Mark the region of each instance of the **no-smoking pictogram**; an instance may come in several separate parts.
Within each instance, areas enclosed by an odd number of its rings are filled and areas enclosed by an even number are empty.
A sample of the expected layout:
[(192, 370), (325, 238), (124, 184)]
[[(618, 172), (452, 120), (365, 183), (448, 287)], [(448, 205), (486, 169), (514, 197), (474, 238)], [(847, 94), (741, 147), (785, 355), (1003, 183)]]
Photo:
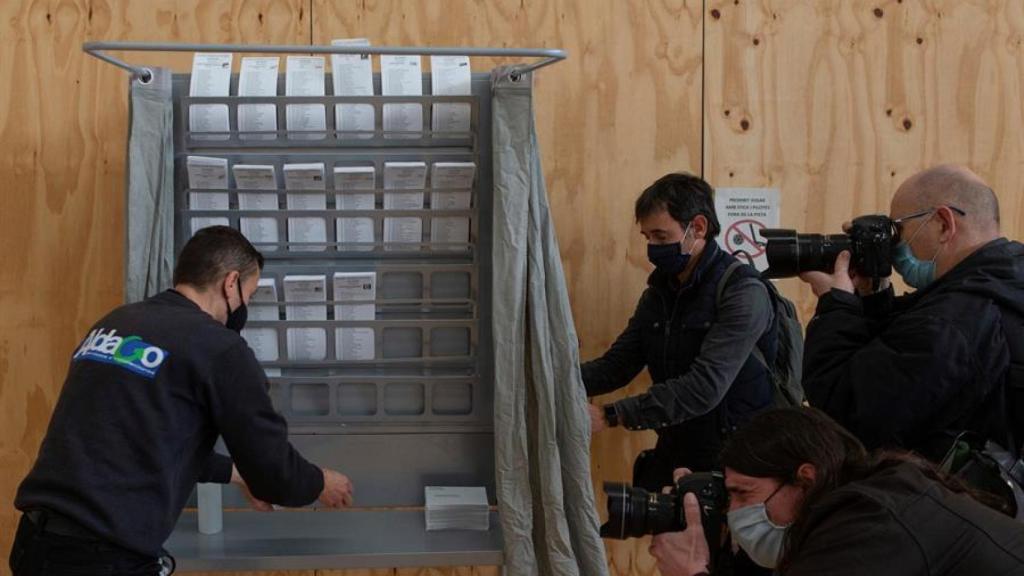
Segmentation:
[(762, 222), (751, 219), (745, 219), (734, 222), (726, 231), (725, 240), (727, 250), (731, 253), (743, 252), (753, 259), (765, 253), (765, 243), (759, 239), (759, 232), (766, 227)]

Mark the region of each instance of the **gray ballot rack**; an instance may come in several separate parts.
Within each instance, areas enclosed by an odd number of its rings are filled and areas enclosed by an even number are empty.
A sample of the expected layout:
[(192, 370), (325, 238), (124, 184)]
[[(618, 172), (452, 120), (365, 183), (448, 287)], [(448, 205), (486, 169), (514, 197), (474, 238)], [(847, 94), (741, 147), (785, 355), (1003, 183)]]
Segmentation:
[[(190, 97), (188, 73), (173, 75), (174, 149), (174, 234), (176, 254), (196, 229), (215, 221), (241, 230), (247, 218), (276, 230), (276, 241), (254, 242), (266, 259), (261, 281), (274, 284), (275, 301), (252, 301), (245, 332), (258, 333), (272, 354), (262, 358), (275, 408), (287, 419), (292, 443), (315, 464), (345, 472), (353, 481), (358, 509), (339, 512), (310, 509), (258, 513), (244, 510), (248, 504), (236, 489), (224, 492), (224, 530), (211, 536), (198, 533), (195, 513), (186, 511), (166, 546), (183, 570), (239, 570), (477, 565), (502, 564), (501, 528), (493, 510), (489, 531), (426, 532), (423, 519), (424, 485), (485, 486), (494, 505), (493, 368), (491, 327), (492, 243), (491, 72), (472, 74), (471, 95), (431, 96), (429, 73), (423, 75), (423, 96), (334, 96), (330, 74), (325, 74), (325, 96)], [(513, 78), (564, 58), (560, 50), (153, 44), (112, 42), (84, 44), (85, 52), (131, 71), (135, 81), (147, 81), (149, 71), (109, 56), (107, 50), (307, 54), (394, 54), (540, 57), (540, 61), (505, 69)], [(375, 284), (372, 319), (347, 320), (333, 282), (336, 273), (372, 273)], [(400, 189), (401, 194), (422, 194), (422, 207), (389, 209), (384, 173), (394, 163), (424, 163), (427, 175), (423, 189)], [(373, 167), (374, 187), (358, 193), (373, 196), (372, 206), (345, 210), (334, 168)], [(197, 157), (227, 160), (228, 188), (189, 188), (188, 160)], [(431, 175), (436, 163), (475, 163), (472, 187), (461, 191), (434, 187)], [(252, 104), (275, 105), (278, 130), (252, 133), (238, 130), (238, 107)], [(192, 132), (190, 114), (203, 105), (222, 105), (228, 109), (228, 132)], [(432, 131), (432, 116), (437, 104), (468, 107), (470, 130), (463, 132)], [(289, 105), (320, 105), (325, 113), (325, 131), (288, 131)], [(375, 129), (356, 132), (335, 125), (337, 105), (373, 106)], [(401, 132), (385, 131), (383, 121), (388, 105), (418, 105), (423, 127)], [(276, 183), (256, 190), (239, 187), (232, 170), (235, 165), (273, 166)], [(285, 185), (285, 165), (323, 165), (323, 186), (305, 190)], [(322, 278), (322, 299), (289, 301), (288, 280)], [(468, 237), (463, 241), (432, 242), (435, 223), (468, 219)], [(373, 230), (373, 241), (349, 242), (342, 233), (342, 219), (358, 219)], [(456, 209), (434, 204), (435, 193), (469, 192), (470, 204)], [(388, 220), (418, 223), (400, 242), (387, 241)], [(210, 194), (227, 196), (227, 209), (202, 209), (193, 199)], [(311, 222), (323, 229), (322, 238), (298, 241), (292, 232)], [(354, 360), (342, 340), (359, 329), (363, 352)], [(291, 197), (318, 197), (318, 209), (289, 209)], [(259, 210), (250, 209), (245, 196), (259, 193), (264, 201)], [(292, 310), (319, 308), (316, 320), (291, 314)], [(230, 94), (238, 94), (238, 74), (232, 76)], [(285, 75), (281, 73), (277, 94), (285, 94)], [(375, 94), (381, 94), (381, 77), (374, 74)]]

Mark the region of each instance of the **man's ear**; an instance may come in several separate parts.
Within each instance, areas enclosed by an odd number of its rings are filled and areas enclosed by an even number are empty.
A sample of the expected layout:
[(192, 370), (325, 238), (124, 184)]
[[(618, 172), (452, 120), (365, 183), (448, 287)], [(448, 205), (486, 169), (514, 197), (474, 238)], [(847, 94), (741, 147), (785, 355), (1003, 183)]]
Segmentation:
[(691, 228), (693, 232), (693, 237), (697, 239), (706, 239), (707, 237), (709, 224), (707, 219), (703, 214), (698, 214), (691, 220)]
[(796, 482), (802, 487), (808, 489), (813, 486), (816, 482), (817, 471), (814, 465), (810, 463), (803, 463), (797, 470), (795, 476)]
[(235, 285), (241, 281), (240, 273), (237, 271), (231, 271), (226, 274), (223, 283), (223, 287), (227, 293), (233, 293), (238, 291)]
[(949, 241), (956, 233), (958, 224), (953, 210), (946, 206), (941, 206), (935, 211), (942, 225), (942, 229), (940, 233), (940, 241), (945, 242)]

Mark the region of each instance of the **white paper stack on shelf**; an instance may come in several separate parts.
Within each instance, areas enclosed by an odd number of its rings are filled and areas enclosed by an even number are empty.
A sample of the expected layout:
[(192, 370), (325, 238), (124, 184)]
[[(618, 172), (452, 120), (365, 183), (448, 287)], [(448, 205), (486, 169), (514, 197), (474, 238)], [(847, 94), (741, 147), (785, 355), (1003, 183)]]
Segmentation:
[[(186, 164), (190, 189), (209, 190), (228, 190), (228, 162), (226, 158), (195, 156), (187, 156)], [(229, 194), (225, 192), (189, 192), (189, 209), (194, 210), (229, 210)], [(229, 225), (228, 217), (192, 217), (190, 221), (192, 234), (196, 233), (199, 229), (216, 225)]]
[[(471, 206), (472, 189), (476, 166), (474, 162), (437, 162), (432, 165), (431, 178), (431, 210), (468, 210)], [(437, 248), (443, 250), (465, 250), (470, 240), (470, 219), (466, 216), (436, 216), (431, 219), (431, 243), (451, 244)]]
[[(382, 96), (422, 96), (421, 56), (417, 55), (381, 55), (381, 72)], [(387, 138), (421, 138), (423, 126), (422, 105), (418, 103), (392, 103), (383, 105), (383, 129)], [(387, 134), (387, 132), (401, 132), (397, 134)]]
[[(286, 319), (294, 321), (327, 321), (326, 290), (326, 275), (287, 275), (283, 279), (286, 305)], [(326, 360), (326, 332), (324, 328), (314, 327), (299, 327), (297, 328), (288, 328), (286, 333), (288, 356), (289, 360)]]
[[(239, 76), (238, 93), (239, 97), (277, 96), (279, 57), (243, 57)], [(277, 138), (276, 134), (252, 134), (247, 132), (265, 132), (277, 130), (277, 109), (275, 104), (262, 103), (258, 104), (239, 104), (237, 108), (238, 129), (241, 139), (272, 140)]]
[[(287, 60), (286, 81), (286, 96), (325, 96), (324, 71), (324, 58), (317, 56), (288, 56)], [(311, 104), (289, 104), (286, 108), (287, 130), (292, 131), (326, 131), (326, 113), (324, 104), (313, 103)], [(290, 134), (289, 139), (306, 140), (325, 139), (325, 132), (307, 134)]]
[[(240, 210), (261, 210), (274, 211), (279, 209), (275, 168), (273, 165), (251, 165), (237, 164), (232, 167)], [(276, 251), (276, 246), (259, 245), (259, 243), (279, 243), (280, 239), (277, 219), (272, 217), (240, 217), (239, 225), (241, 233), (261, 251)], [(275, 192), (266, 193), (249, 192), (251, 190), (270, 190)]]
[[(286, 190), (325, 190), (324, 163), (307, 163), (305, 164), (285, 164), (283, 168)], [(288, 241), (300, 243), (326, 243), (326, 219), (321, 217), (303, 216), (303, 217), (288, 217)], [(326, 210), (326, 194), (287, 194), (287, 209), (292, 210)], [(289, 246), (290, 251), (325, 251), (325, 246)]]
[[(426, 164), (422, 162), (386, 162), (384, 168), (384, 199), (383, 206), (385, 210), (422, 210), (424, 206), (424, 190), (426, 183)], [(384, 243), (409, 243), (418, 244), (422, 242), (422, 218), (414, 216), (393, 216), (384, 218)], [(409, 192), (393, 192), (393, 190), (414, 190)], [(419, 250), (417, 246), (406, 248), (412, 250)]]
[[(432, 95), (439, 96), (471, 95), (471, 69), (469, 56), (430, 56), (431, 64), (431, 75)], [(458, 138), (467, 136), (471, 127), (471, 106), (467, 103), (440, 102), (433, 105), (431, 127), (434, 138)]]
[[(372, 60), (370, 54), (333, 54), (332, 59), (332, 77), (335, 96), (374, 96), (372, 68)], [(338, 137), (342, 139), (361, 138), (372, 138), (375, 127), (375, 112), (373, 104), (338, 104), (335, 109), (335, 120), (336, 130), (342, 132)], [(362, 38), (332, 40), (332, 46), (370, 46), (369, 40)], [(358, 133), (368, 130), (366, 134)]]
[[(335, 201), (338, 210), (362, 211), (375, 209), (375, 166), (370, 166), (334, 167), (334, 188), (345, 193), (336, 194)], [(370, 217), (345, 216), (336, 219), (336, 235), (338, 243), (371, 243), (376, 241), (374, 219)], [(356, 250), (371, 251), (373, 246), (339, 246), (339, 250)], [(361, 193), (356, 193), (352, 191), (366, 191)]]
[[(373, 321), (376, 317), (376, 272), (335, 272), (333, 279), (335, 310), (335, 320), (344, 321)], [(374, 328), (370, 327), (341, 327), (336, 329), (336, 360), (373, 360), (375, 356)]]
[[(248, 313), (249, 320), (261, 321), (270, 320), (275, 321), (279, 319), (279, 311), (275, 278), (261, 278), (258, 283), (258, 287), (251, 298)], [(247, 342), (259, 361), (275, 361), (279, 359), (279, 351), (277, 329), (272, 327), (248, 327), (241, 330), (241, 335)], [(262, 303), (268, 303), (273, 305), (259, 305)]]
[[(230, 95), (230, 83), (232, 64), (232, 53), (195, 53), (193, 62), (189, 93), (191, 97), (226, 97)], [(208, 132), (229, 132), (229, 110), (227, 104), (191, 104), (189, 108), (189, 130), (193, 133), (192, 137), (198, 140), (229, 140), (229, 134), (209, 135), (200, 136), (195, 133)]]
[(485, 531), (489, 529), (489, 509), (485, 487), (452, 487), (426, 486), (425, 490), (426, 512), (426, 527), (427, 531), (438, 530), (472, 530)]

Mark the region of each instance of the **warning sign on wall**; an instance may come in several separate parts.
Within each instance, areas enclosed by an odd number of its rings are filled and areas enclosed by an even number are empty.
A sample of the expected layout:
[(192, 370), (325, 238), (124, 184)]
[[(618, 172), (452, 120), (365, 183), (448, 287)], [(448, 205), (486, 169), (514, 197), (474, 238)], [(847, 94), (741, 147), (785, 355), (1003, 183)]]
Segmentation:
[(780, 220), (780, 194), (778, 189), (760, 188), (718, 188), (715, 192), (715, 208), (721, 227), (721, 232), (718, 238), (719, 243), (722, 248), (744, 261), (752, 260), (756, 268), (762, 271), (767, 268), (767, 260), (765, 254), (765, 244), (760, 232), (763, 228), (778, 228)]

